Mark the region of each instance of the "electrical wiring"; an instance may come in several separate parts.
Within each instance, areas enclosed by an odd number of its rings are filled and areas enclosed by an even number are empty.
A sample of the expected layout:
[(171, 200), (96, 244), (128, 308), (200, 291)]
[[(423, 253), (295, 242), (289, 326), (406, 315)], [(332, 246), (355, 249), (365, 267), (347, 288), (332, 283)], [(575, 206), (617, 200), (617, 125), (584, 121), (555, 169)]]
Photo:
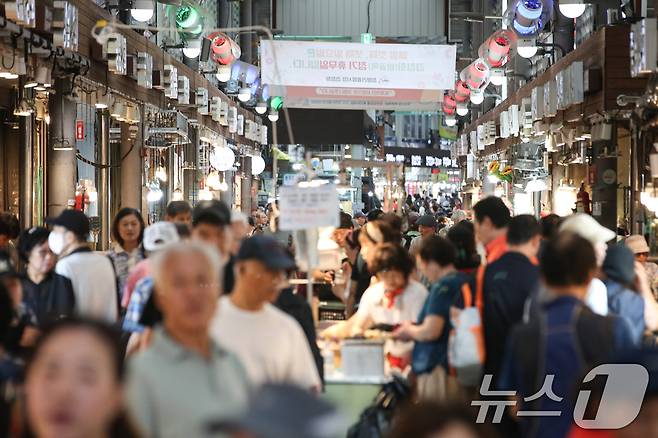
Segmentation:
[(369, 33), (370, 29), (371, 19), (371, 5), (373, 1), (374, 0), (369, 0), (367, 6), (367, 22), (366, 33)]

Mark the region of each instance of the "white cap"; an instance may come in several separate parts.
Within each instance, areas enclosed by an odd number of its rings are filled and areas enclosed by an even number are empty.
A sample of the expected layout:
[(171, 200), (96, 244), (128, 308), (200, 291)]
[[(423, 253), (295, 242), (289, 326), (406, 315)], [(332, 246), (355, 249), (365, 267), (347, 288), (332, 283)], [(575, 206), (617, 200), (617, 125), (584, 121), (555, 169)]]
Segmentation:
[(580, 236), (589, 241), (594, 245), (601, 243), (605, 243), (616, 238), (616, 233), (613, 231), (599, 224), (594, 218), (587, 214), (583, 213), (576, 213), (566, 218), (560, 227), (560, 232), (571, 232)]
[(148, 226), (144, 231), (143, 244), (146, 251), (156, 251), (169, 244), (177, 242), (180, 240), (176, 227), (173, 223), (161, 221)]
[(248, 219), (245, 213), (241, 212), (242, 211), (233, 210), (231, 213), (231, 222), (240, 222), (246, 224), (248, 223)]

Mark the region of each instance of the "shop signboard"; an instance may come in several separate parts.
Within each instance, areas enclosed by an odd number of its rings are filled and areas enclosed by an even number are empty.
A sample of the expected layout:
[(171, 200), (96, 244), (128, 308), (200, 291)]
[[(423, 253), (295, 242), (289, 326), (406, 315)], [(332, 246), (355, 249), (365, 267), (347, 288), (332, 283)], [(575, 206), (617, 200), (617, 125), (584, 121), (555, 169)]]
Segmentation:
[(451, 154), (449, 150), (444, 150), (424, 148), (392, 147), (384, 147), (385, 161), (397, 163), (403, 163), (405, 167), (441, 168), (441, 167), (450, 168), (458, 168), (457, 160), (451, 158)]
[(84, 139), (84, 121), (82, 120), (76, 120), (76, 140), (79, 141), (83, 141)]
[(300, 230), (331, 226), (335, 227), (339, 225), (339, 201), (336, 186), (332, 184), (323, 184), (315, 186), (285, 186), (281, 187), (279, 194), (280, 226), (282, 230), (289, 231)]
[(263, 40), (261, 44), (262, 81), (270, 86), (271, 94), (284, 96), (288, 107), (350, 109), (413, 109), (438, 110), (444, 90), (454, 88), (456, 50), (454, 45), (372, 44), (294, 41), (273, 41)]

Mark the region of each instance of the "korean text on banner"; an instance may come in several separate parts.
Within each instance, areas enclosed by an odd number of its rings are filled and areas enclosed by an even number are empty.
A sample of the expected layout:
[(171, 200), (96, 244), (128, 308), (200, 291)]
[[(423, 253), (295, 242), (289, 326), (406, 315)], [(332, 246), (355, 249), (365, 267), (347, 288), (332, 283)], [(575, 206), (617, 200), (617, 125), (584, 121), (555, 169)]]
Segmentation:
[(453, 89), (456, 63), (456, 47), (452, 45), (327, 43), (319, 42), (282, 41), (262, 40), (261, 45), (262, 73), (262, 83), (274, 86), (333, 87), (384, 89), (443, 90)]
[(335, 186), (331, 184), (325, 184), (314, 187), (286, 186), (280, 188), (279, 208), (280, 212), (280, 228), (287, 231), (301, 230), (318, 227), (339, 226), (339, 207), (338, 194)]

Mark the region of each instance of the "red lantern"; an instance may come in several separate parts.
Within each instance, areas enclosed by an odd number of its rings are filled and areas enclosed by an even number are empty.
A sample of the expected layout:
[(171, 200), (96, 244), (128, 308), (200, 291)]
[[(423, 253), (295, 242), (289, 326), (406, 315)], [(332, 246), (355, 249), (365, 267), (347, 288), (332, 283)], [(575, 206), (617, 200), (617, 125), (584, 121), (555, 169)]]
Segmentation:
[(212, 59), (219, 64), (224, 65), (229, 65), (241, 56), (241, 51), (239, 46), (230, 38), (225, 34), (217, 32), (208, 36), (211, 42)]
[(464, 102), (468, 100), (470, 95), (470, 90), (465, 82), (461, 80), (456, 81), (455, 90), (455, 100), (458, 102)]

